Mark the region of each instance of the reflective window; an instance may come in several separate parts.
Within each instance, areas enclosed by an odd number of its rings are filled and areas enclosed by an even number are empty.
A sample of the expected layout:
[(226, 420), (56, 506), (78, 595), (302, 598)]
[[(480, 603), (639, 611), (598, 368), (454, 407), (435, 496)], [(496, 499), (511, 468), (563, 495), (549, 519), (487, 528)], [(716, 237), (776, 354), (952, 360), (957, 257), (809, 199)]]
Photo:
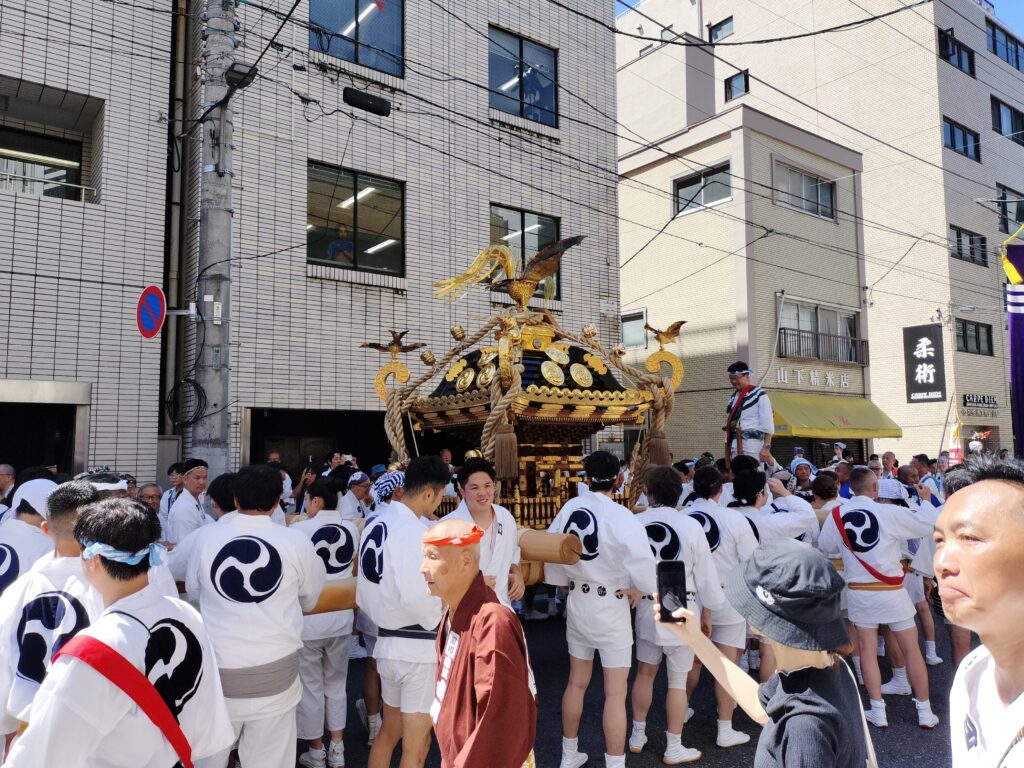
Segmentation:
[(990, 21), (986, 21), (987, 49), (1011, 66), (1019, 70), (1024, 70), (1024, 44)]
[(749, 76), (748, 71), (744, 71), (725, 79), (725, 101), (727, 102), (749, 92)]
[(1020, 144), (1024, 144), (1024, 113), (992, 96), (991, 101), (992, 109), (993, 129), (1002, 135)]
[(403, 189), (401, 182), (312, 162), (308, 164), (307, 222), (307, 262), (343, 268), (383, 273), (404, 276)]
[(997, 195), (999, 215), (999, 231), (1009, 234), (1017, 230), (1024, 221), (1024, 194), (1004, 186), (997, 184)]
[(709, 35), (709, 42), (715, 43), (733, 34), (733, 18), (731, 16), (716, 24), (710, 26)]
[(313, 50), (397, 76), (403, 76), (404, 65), (403, 52), (403, 0), (310, 0), (309, 47)]
[(0, 189), (33, 195), (81, 201), (81, 181), (82, 143), (17, 130), (0, 127)]
[(492, 27), (489, 30), (489, 104), (491, 108), (550, 126), (557, 126), (557, 55), (555, 50)]
[(939, 56), (968, 75), (975, 76), (974, 51), (958, 40), (946, 30), (939, 30)]
[(945, 147), (979, 162), (981, 161), (980, 139), (979, 134), (945, 117), (943, 122), (944, 142)]
[[(559, 219), (523, 210), (492, 205), (490, 209), (490, 244), (508, 246), (514, 261), (522, 272), (529, 260), (536, 252), (559, 240)], [(560, 296), (560, 275), (555, 275), (553, 284), (556, 298)], [(543, 285), (538, 290), (538, 295), (543, 295)]]
[(646, 347), (647, 341), (647, 333), (644, 327), (646, 323), (645, 311), (642, 310), (621, 315), (622, 339), (622, 344), (628, 348)]
[(992, 325), (959, 319), (956, 319), (957, 351), (990, 356), (993, 355), (992, 346)]
[(776, 192), (776, 201), (784, 205), (802, 210), (829, 219), (835, 219), (835, 204), (836, 192), (835, 183), (797, 170), (781, 164), (776, 164), (775, 180)]
[(985, 237), (956, 226), (950, 226), (950, 247), (951, 255), (955, 258), (984, 266), (988, 264), (987, 253), (987, 242)]
[(674, 184), (675, 210), (676, 214), (689, 210), (708, 206), (716, 202), (727, 199), (731, 196), (731, 177), (729, 163), (708, 170), (700, 174), (676, 180)]

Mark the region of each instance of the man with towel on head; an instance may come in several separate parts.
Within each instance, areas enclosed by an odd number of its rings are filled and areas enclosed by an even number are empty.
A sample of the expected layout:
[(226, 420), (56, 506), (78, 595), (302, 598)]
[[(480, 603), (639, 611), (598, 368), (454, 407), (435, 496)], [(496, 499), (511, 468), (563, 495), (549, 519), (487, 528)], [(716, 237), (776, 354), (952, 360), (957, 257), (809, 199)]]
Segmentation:
[(774, 431), (774, 418), (771, 404), (767, 394), (761, 387), (752, 385), (750, 379), (754, 372), (744, 361), (737, 361), (728, 367), (729, 381), (734, 390), (726, 408), (727, 418), (725, 428), (725, 455), (727, 460), (741, 454), (755, 457), (761, 462), (767, 462), (771, 452), (771, 442)]
[(21, 487), (19, 505), (5, 517), (0, 527), (0, 593), (31, 568), (38, 559), (53, 550), (53, 543), (41, 529), (47, 513), (46, 501), (52, 491), (58, 487), (56, 483), (45, 479), (29, 480)]
[(206, 490), (208, 482), (208, 463), (199, 459), (190, 459), (182, 464), (183, 485), (180, 493), (168, 513), (167, 530), (163, 531), (165, 540), (175, 545), (193, 531), (212, 521), (206, 515), (199, 499)]
[(479, 548), (485, 531), (468, 520), (448, 518), (422, 533), (423, 562), (420, 568), (430, 593), (442, 600), (446, 607), (436, 639), (436, 687), (431, 711), (444, 768), (518, 768), (532, 764), (532, 751), (536, 733), (536, 690), (522, 627), (512, 610), (500, 602), (481, 572)]

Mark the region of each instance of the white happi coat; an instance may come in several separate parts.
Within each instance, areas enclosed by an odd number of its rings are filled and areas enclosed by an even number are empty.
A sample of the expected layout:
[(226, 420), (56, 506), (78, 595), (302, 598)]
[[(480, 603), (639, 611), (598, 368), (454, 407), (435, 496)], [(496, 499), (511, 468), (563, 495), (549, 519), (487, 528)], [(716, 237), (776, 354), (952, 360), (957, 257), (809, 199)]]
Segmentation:
[(950, 724), (953, 768), (976, 768), (994, 766), (1016, 768), (1024, 764), (1024, 740), (1019, 738), (1019, 732), (1024, 716), (1024, 696), (1019, 696), (1009, 705), (1004, 704), (998, 690), (996, 662), (988, 648), (983, 645), (974, 649), (959, 665), (949, 694)]
[(357, 499), (350, 488), (347, 492), (340, 496), (338, 511), (341, 517), (346, 520), (352, 520), (369, 518), (373, 513), (369, 506), (365, 505)]
[[(343, 519), (337, 510), (323, 509), (314, 518), (292, 524), (292, 529), (301, 532), (311, 540), (315, 552), (324, 564), (327, 582), (350, 578), (353, 574), (353, 566), (358, 547), (359, 531), (351, 522)], [(352, 634), (354, 610), (344, 610), (311, 615), (303, 618), (302, 640), (316, 640)]]
[(746, 517), (759, 544), (783, 538), (799, 539), (809, 544), (814, 542), (818, 526), (814, 510), (808, 502), (794, 495), (776, 497), (774, 502), (768, 503), (759, 508), (749, 507), (734, 508)]
[(165, 540), (175, 544), (182, 540), (191, 532), (211, 522), (199, 502), (184, 486), (181, 492), (169, 511), (167, 525), (164, 531)]
[[(734, 509), (719, 506), (716, 502), (708, 499), (697, 499), (684, 510), (700, 524), (705, 534), (718, 575), (720, 585), (724, 585), (727, 575), (740, 564), (747, 561), (759, 544), (746, 517)], [(723, 625), (733, 625), (745, 622), (745, 618), (740, 614), (726, 601), (719, 611), (713, 611), (713, 623)]]
[[(493, 503), (494, 519), (485, 531), (482, 539), (479, 544), (480, 558), (480, 569), (484, 575), (494, 577), (495, 581), (494, 590), (500, 602), (507, 606), (511, 604), (508, 595), (508, 577), (510, 568), (520, 562), (521, 555), (518, 543), (518, 528), (514, 517), (507, 509)], [(457, 508), (444, 519), (460, 519), (475, 523), (466, 503), (463, 499)]]
[(37, 527), (11, 516), (0, 525), (0, 594), (17, 579), (28, 571), (38, 559), (54, 549), (54, 542)]
[[(686, 567), (687, 607), (699, 617), (702, 609), (719, 610), (725, 603), (725, 598), (702, 526), (686, 512), (664, 507), (652, 507), (635, 516), (645, 529), (655, 561), (672, 560), (682, 561)], [(656, 623), (650, 602), (642, 602), (636, 611), (635, 625), (637, 637), (663, 647), (686, 645), (671, 630)]]
[(548, 584), (571, 587), (567, 604), (567, 639), (571, 643), (590, 648), (618, 649), (630, 647), (633, 641), (629, 602), (624, 595), (615, 595), (621, 590), (635, 588), (648, 595), (656, 591), (655, 561), (643, 526), (633, 513), (604, 494), (587, 491), (564, 504), (548, 530), (553, 533), (567, 533), (577, 536), (583, 545), (581, 559), (574, 565), (546, 564), (545, 580)]
[[(274, 524), (268, 515), (239, 514), (227, 521), (202, 528), (189, 561), (186, 582), (189, 595), (197, 599), (220, 669), (242, 669), (269, 664), (296, 653), (302, 645), (302, 611), (314, 608), (325, 581), (325, 570), (310, 541), (302, 532)], [(257, 712), (262, 718), (280, 714), (298, 702), (301, 691), (297, 675), (294, 685), (287, 691), (267, 697), (239, 700), (238, 710), (249, 714), (240, 718), (232, 709), (232, 719), (243, 720)]]
[[(194, 760), (207, 757), (229, 746), (234, 738), (211, 645), (199, 614), (184, 602), (161, 595), (149, 586), (112, 604), (81, 634), (95, 638), (119, 653), (148, 678), (173, 713), (190, 744)], [(55, 661), (33, 705), (27, 730), (16, 741), (6, 765), (19, 767), (58, 766), (62, 768), (173, 767), (179, 759), (171, 745), (143, 711), (123, 691), (84, 662), (65, 656)]]
[[(174, 548), (168, 551), (165, 560), (167, 566), (174, 580), (180, 582), (186, 582), (188, 564), (202, 530), (202, 527), (190, 533), (176, 544)], [(238, 511), (232, 511), (221, 516), (215, 523), (222, 523), (236, 516)]]
[[(864, 496), (853, 497), (838, 508), (845, 532), (856, 552), (846, 546), (832, 514), (825, 519), (819, 539), (819, 547), (826, 552), (839, 552), (844, 565), (843, 576), (847, 584), (874, 584), (879, 581), (860, 563), (859, 558), (883, 575), (889, 577), (903, 576), (902, 553), (906, 540), (932, 534), (934, 523), (903, 507), (880, 504)], [(850, 619), (855, 625), (893, 623), (903, 621), (914, 616), (915, 610), (906, 589), (892, 591), (875, 591), (851, 590), (848, 594), (848, 607)]]
[(426, 528), (420, 518), (404, 502), (392, 500), (385, 514), (375, 515), (364, 527), (360, 548), (357, 588), (357, 605), (378, 628), (378, 638), (374, 653), (375, 658), (420, 663), (436, 663), (434, 640), (442, 613), (441, 599), (430, 595), (420, 569), (423, 559), (422, 537)]
[(67, 557), (45, 558), (8, 588), (0, 599), (0, 698), (3, 704), (4, 715), (0, 724), (6, 727), (5, 733), (12, 732), (18, 721), (27, 722), (31, 705), (50, 667), (52, 655), (103, 612), (102, 598), (85, 579), (80, 558)]

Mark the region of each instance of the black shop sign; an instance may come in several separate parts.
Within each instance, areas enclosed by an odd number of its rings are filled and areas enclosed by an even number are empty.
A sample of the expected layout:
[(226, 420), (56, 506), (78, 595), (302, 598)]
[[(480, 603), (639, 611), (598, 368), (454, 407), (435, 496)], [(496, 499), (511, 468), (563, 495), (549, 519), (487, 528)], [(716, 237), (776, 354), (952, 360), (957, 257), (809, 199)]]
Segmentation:
[(943, 327), (939, 324), (904, 327), (904, 354), (907, 403), (942, 402), (946, 401), (944, 352), (942, 335)]

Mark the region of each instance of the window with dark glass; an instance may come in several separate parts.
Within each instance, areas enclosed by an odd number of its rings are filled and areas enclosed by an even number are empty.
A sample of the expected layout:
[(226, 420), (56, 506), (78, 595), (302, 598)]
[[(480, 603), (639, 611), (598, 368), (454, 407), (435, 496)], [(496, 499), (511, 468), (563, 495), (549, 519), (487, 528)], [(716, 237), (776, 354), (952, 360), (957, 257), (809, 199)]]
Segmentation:
[(644, 310), (640, 310), (635, 312), (625, 313), (621, 316), (622, 342), (625, 347), (630, 348), (646, 347), (647, 341), (647, 333), (644, 327), (646, 323), (646, 314)]
[(489, 106), (494, 109), (553, 127), (557, 126), (557, 54), (555, 50), (491, 26), (489, 32)]
[(999, 231), (1009, 234), (1024, 224), (1024, 194), (1017, 192), (1010, 188), (1002, 185), (997, 185), (997, 204), (999, 212)]
[(0, 127), (0, 189), (38, 196), (81, 201), (82, 155), (82, 143), (13, 129)]
[(987, 49), (1011, 66), (1019, 70), (1024, 70), (1024, 44), (988, 19), (986, 23)]
[(858, 338), (858, 313), (854, 311), (786, 300), (782, 305), (779, 317), (779, 339), (778, 356), (783, 357), (798, 357), (864, 365), (867, 360), (867, 346), (865, 341)]
[(957, 351), (990, 356), (993, 355), (992, 344), (992, 325), (959, 319), (955, 319), (956, 331)]
[(985, 237), (956, 226), (950, 226), (950, 245), (951, 255), (955, 258), (984, 266), (988, 264), (987, 251), (987, 241)]
[(945, 117), (943, 121), (944, 143), (945, 147), (979, 162), (981, 161), (980, 139), (979, 134)]
[(404, 276), (404, 250), (403, 221), (404, 211), (403, 186), (400, 182), (310, 161), (308, 165), (307, 216), (307, 261), (314, 264)]
[(1024, 144), (1024, 113), (992, 96), (991, 103), (993, 129), (1004, 136), (1020, 144)]
[(835, 182), (826, 180), (777, 163), (775, 170), (776, 201), (784, 205), (808, 212), (829, 219), (835, 219), (835, 209), (836, 189)]
[(400, 77), (404, 75), (404, 59), (403, 0), (309, 0), (309, 46), (312, 50)]
[(725, 80), (725, 101), (727, 102), (749, 92), (749, 74), (746, 70), (730, 77)]
[(939, 56), (943, 59), (970, 76), (975, 77), (974, 51), (960, 41), (956, 39), (951, 30), (939, 30)]
[(731, 16), (709, 27), (709, 42), (716, 43), (723, 39), (732, 35), (734, 30), (733, 18)]
[(726, 164), (709, 169), (702, 173), (676, 180), (674, 186), (675, 214), (708, 206), (720, 201), (727, 199), (731, 196), (731, 185), (730, 164)]
[[(524, 269), (527, 262), (537, 251), (559, 240), (559, 219), (528, 211), (491, 204), (490, 210), (490, 244), (508, 246), (515, 263), (519, 265), (520, 270)], [(554, 277), (555, 298), (560, 298), (560, 273)], [(539, 286), (537, 295), (543, 295), (543, 286)]]

